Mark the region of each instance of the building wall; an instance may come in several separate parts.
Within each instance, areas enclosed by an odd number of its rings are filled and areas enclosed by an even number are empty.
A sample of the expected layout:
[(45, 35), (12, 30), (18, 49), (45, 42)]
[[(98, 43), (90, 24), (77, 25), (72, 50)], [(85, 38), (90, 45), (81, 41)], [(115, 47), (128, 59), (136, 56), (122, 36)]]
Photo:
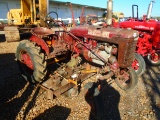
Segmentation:
[[(51, 2), (50, 0), (49, 5), (49, 11), (54, 11), (58, 13), (58, 18), (61, 19), (70, 19), (72, 18), (72, 14), (70, 9), (70, 5), (65, 3), (60, 2), (60, 3)], [(0, 0), (0, 19), (7, 19), (7, 12), (11, 9), (20, 9), (20, 0)], [(102, 16), (102, 14), (104, 11), (104, 9), (89, 7), (85, 6), (87, 7), (84, 7), (84, 11), (85, 15), (90, 14), (96, 14), (98, 16)], [(82, 6), (80, 5), (72, 5), (72, 8), (74, 12), (74, 18), (77, 19), (78, 19), (81, 14), (82, 10)], [(50, 14), (55, 18), (56, 16), (54, 14)]]
[(11, 9), (19, 9), (20, 7), (20, 0), (13, 0), (15, 1), (11, 0), (0, 0), (0, 19), (6, 19), (7, 17), (7, 12)]
[[(70, 5), (68, 4), (62, 3), (58, 3), (50, 2), (49, 7), (49, 11), (55, 11), (57, 12), (60, 19), (63, 19), (72, 18), (72, 13), (70, 7)], [(74, 18), (77, 19), (81, 16), (82, 12), (82, 8), (84, 7), (84, 13), (85, 15), (90, 14), (96, 14), (98, 16), (102, 16), (102, 14), (103, 14), (105, 10), (98, 8), (100, 9), (96, 8), (83, 6), (77, 5), (72, 5), (72, 9), (74, 13)]]

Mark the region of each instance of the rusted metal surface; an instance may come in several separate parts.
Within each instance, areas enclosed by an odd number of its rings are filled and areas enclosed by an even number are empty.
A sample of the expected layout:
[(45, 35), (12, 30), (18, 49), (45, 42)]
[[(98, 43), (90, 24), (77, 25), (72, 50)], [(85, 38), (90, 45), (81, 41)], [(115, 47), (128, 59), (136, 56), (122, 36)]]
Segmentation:
[(43, 27), (37, 27), (31, 30), (32, 34), (34, 34), (38, 36), (44, 36), (54, 34), (54, 31), (50, 29)]
[[(83, 26), (76, 26), (70, 29), (70, 32), (76, 36), (82, 36), (83, 34), (83, 37), (87, 37), (96, 39), (97, 37), (101, 37), (97, 40), (100, 40), (100, 38), (104, 38), (108, 39), (116, 36), (121, 36), (123, 38), (137, 38), (139, 34), (136, 30), (123, 29), (119, 28), (114, 28), (110, 27), (104, 28), (93, 26), (85, 25), (81, 25)], [(107, 39), (106, 41), (108, 42)]]
[(105, 80), (106, 78), (106, 80), (110, 78), (115, 74), (111, 71), (111, 72), (106, 75), (102, 76), (97, 76), (99, 80)]
[(37, 36), (33, 35), (28, 39), (31, 40), (33, 42), (34, 42), (40, 46), (41, 46), (41, 48), (47, 53), (45, 54), (49, 54), (49, 49), (45, 41), (41, 38)]
[(65, 85), (54, 91), (53, 90), (53, 94), (57, 97), (61, 95), (63, 93), (67, 91), (75, 86), (75, 84), (71, 83), (69, 83)]
[[(67, 69), (68, 63), (67, 64), (62, 67), (61, 67), (52, 74), (49, 79), (40, 85), (42, 88), (46, 90), (46, 98), (48, 99), (52, 99), (53, 95), (55, 95), (57, 97), (66, 92), (69, 90), (74, 87), (75, 88), (77, 87), (84, 81), (88, 78), (95, 74), (96, 72), (97, 74), (98, 69), (93, 69), (89, 68), (92, 66), (86, 64), (82, 65), (79, 69), (79, 67), (71, 68), (69, 69), (72, 70), (76, 71), (76, 69), (78, 70), (77, 73), (70, 72), (68, 68)], [(72, 66), (74, 65), (70, 65), (70, 67)], [(79, 76), (79, 72), (81, 73)], [(69, 79), (72, 78), (74, 79)], [(87, 69), (84, 69), (85, 68)]]
[[(134, 53), (137, 41), (138, 35), (139, 35), (137, 31), (133, 30), (123, 29), (117, 28), (119, 29), (111, 28), (112, 27), (97, 29), (97, 27), (91, 26), (82, 26), (78, 27), (78, 26), (71, 29), (71, 33), (77, 36), (83, 36), (81, 35), (82, 33), (84, 38), (85, 37), (87, 38), (110, 43), (114, 43), (114, 44), (118, 45), (118, 50), (116, 51), (122, 51), (118, 53), (118, 60), (119, 66), (123, 68), (127, 67), (131, 65), (134, 59)], [(81, 48), (83, 48), (81, 52), (82, 53), (86, 53), (83, 55), (87, 57), (85, 58), (88, 60), (91, 58), (89, 58), (85, 55), (88, 50), (85, 50), (84, 47), (81, 46), (83, 45), (76, 46)], [(84, 51), (86, 52), (83, 52)]]
[(53, 92), (54, 84), (52, 80), (48, 80), (46, 81), (41, 85), (39, 86), (46, 90), (46, 98), (49, 99), (53, 99)]

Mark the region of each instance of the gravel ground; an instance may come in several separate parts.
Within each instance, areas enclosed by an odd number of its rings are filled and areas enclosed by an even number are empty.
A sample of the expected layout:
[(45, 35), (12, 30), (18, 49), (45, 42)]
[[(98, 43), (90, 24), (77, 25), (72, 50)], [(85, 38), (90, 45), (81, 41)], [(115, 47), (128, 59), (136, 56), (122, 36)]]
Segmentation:
[[(31, 120), (29, 119), (40, 120), (93, 120), (90, 116), (90, 108), (86, 101), (85, 101), (83, 93), (80, 93), (77, 97), (71, 98), (66, 97), (63, 95), (53, 100), (49, 100), (45, 99), (44, 95), (44, 91), (38, 87), (32, 85), (25, 81), (21, 75), (15, 60), (15, 53), (18, 42), (10, 43), (5, 42), (4, 36), (0, 36), (0, 120), (22, 120), (24, 119)], [(139, 79), (138, 85), (131, 91), (125, 92), (118, 87), (114, 82), (110, 82), (106, 83), (105, 87), (101, 94), (102, 94), (104, 103), (104, 120), (160, 120), (160, 67), (151, 67), (147, 64), (147, 70)], [(84, 82), (95, 81), (95, 75), (89, 79)]]

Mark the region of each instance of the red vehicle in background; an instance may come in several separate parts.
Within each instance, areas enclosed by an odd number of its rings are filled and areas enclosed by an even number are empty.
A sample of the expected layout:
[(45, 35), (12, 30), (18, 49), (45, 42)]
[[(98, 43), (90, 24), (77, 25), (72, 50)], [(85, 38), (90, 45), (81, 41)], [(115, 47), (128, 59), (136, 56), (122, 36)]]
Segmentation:
[[(144, 15), (142, 19), (138, 19), (138, 6), (136, 5), (132, 5), (132, 18), (129, 19), (125, 21), (119, 23), (119, 27), (122, 28), (128, 28), (133, 29), (139, 31), (139, 38), (137, 43), (136, 52), (137, 53), (143, 56), (143, 57), (147, 57), (147, 60), (153, 65), (160, 65), (160, 22), (155, 19), (152, 19), (151, 17), (151, 13), (153, 6), (153, 1), (151, 1), (149, 5), (147, 15)], [(134, 14), (134, 7), (137, 7), (137, 16), (135, 19)]]

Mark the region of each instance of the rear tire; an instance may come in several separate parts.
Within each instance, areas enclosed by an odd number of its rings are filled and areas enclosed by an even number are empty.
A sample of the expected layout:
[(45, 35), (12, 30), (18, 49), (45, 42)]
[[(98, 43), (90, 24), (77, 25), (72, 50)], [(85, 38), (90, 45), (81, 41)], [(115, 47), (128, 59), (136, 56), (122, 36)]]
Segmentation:
[(20, 68), (22, 75), (24, 78), (32, 83), (38, 83), (44, 81), (47, 71), (46, 69), (47, 63), (46, 64), (44, 53), (41, 52), (41, 48), (37, 46), (36, 45), (36, 44), (27, 40), (23, 40), (22, 42), (21, 40), (17, 48), (16, 55), (17, 60), (19, 68)]

